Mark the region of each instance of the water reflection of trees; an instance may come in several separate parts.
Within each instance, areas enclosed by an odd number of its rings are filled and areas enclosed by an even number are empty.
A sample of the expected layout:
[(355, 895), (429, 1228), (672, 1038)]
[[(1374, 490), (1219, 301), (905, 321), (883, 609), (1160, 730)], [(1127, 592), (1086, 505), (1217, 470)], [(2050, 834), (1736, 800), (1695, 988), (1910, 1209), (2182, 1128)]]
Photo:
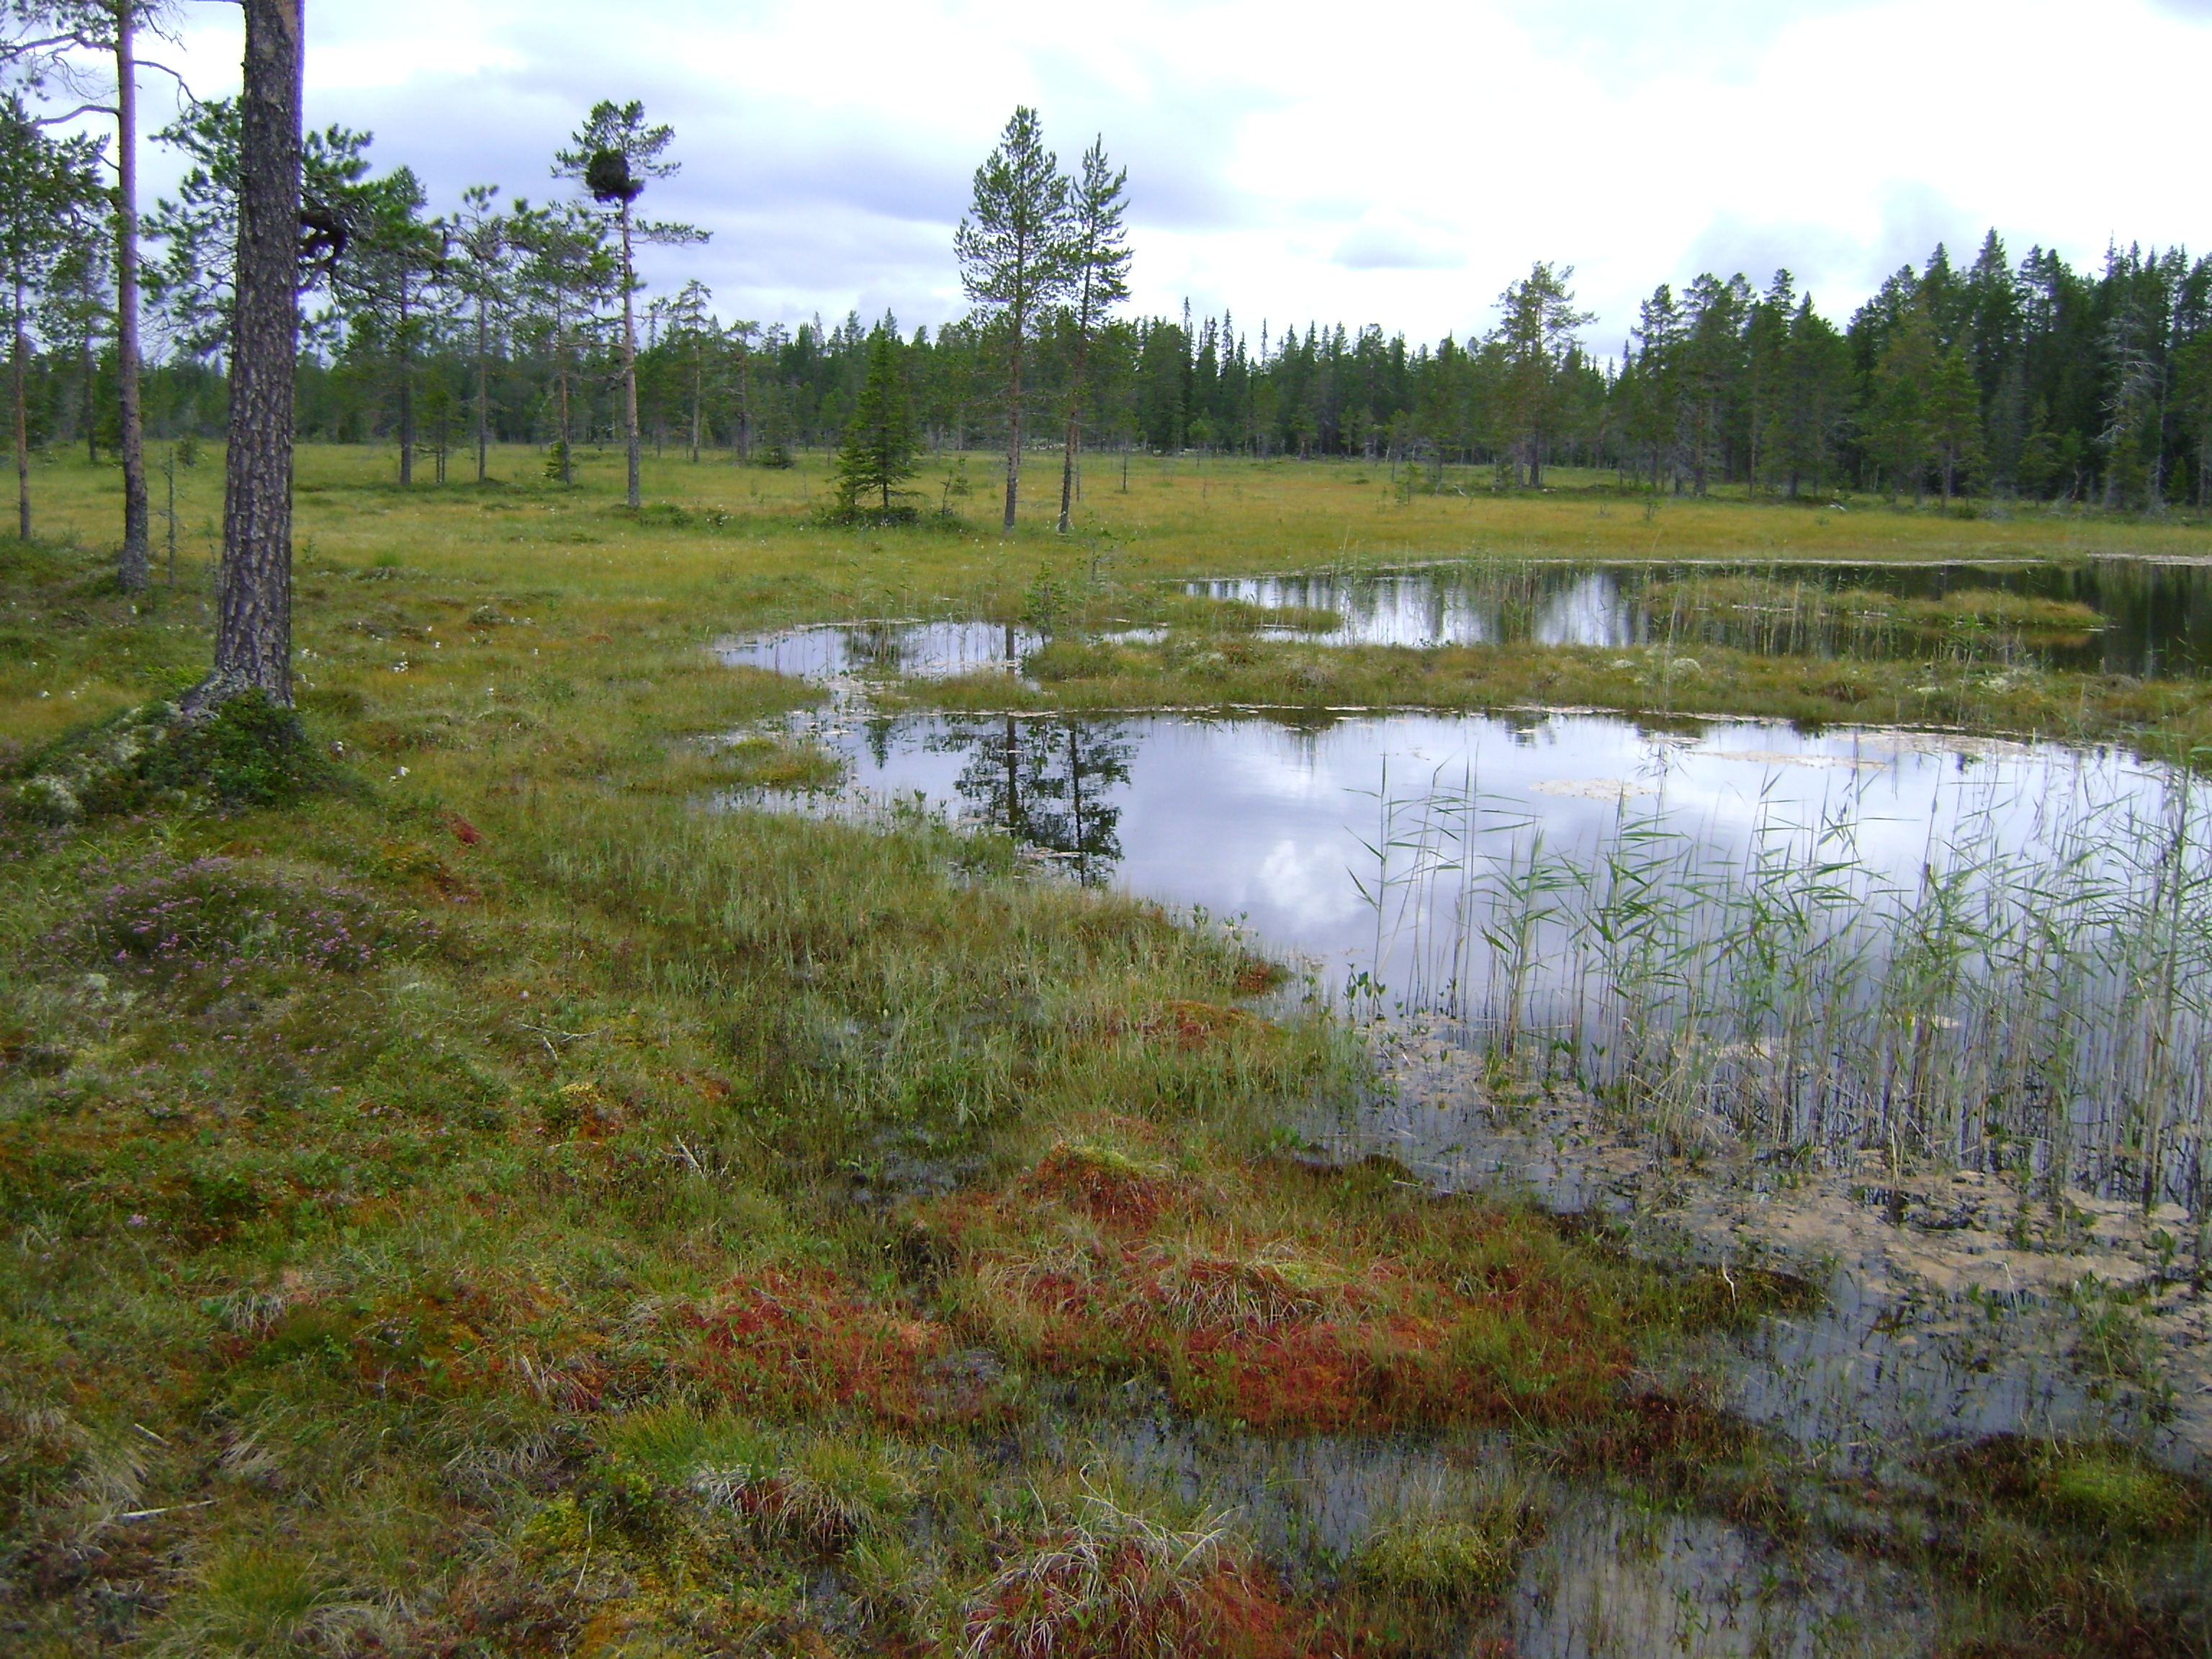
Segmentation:
[[(1765, 653), (1922, 659), (1934, 647), (2033, 660), (2051, 667), (2140, 676), (2212, 674), (2212, 569), (2135, 559), (2026, 559), (2015, 563), (1766, 562), (1644, 562), (1486, 561), (1411, 571), (1336, 573), (1212, 586), (1218, 598), (1255, 592), (1263, 604), (1340, 611), (1348, 618), (1352, 638), (1396, 641), (1714, 644)], [(1887, 626), (1834, 612), (1828, 598), (1839, 589), (1872, 590), (1902, 599), (1942, 599), (1960, 590), (1983, 588), (2087, 605), (2106, 619), (2096, 632), (2075, 638), (2048, 629), (2022, 639), (2019, 629)], [(1795, 591), (1794, 602), (1731, 604), (1721, 600), (1683, 609), (1668, 591), (1686, 583), (1721, 584), (1743, 577)]]
[(1117, 833), (1121, 808), (1111, 799), (1111, 792), (1127, 782), (1136, 745), (1125, 722), (1028, 720), (1006, 716), (952, 722), (928, 740), (931, 749), (969, 757), (954, 785), (972, 816), (1012, 835), (1023, 842), (1066, 860), (1078, 878), (1090, 884), (1104, 880), (1123, 854)]

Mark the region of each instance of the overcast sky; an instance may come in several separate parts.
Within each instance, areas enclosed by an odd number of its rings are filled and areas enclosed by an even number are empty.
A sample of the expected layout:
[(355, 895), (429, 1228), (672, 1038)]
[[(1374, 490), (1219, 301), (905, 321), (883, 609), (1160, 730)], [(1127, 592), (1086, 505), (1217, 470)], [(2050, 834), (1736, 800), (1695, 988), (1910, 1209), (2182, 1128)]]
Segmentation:
[[(2017, 255), (2035, 241), (2094, 262), (2112, 239), (2212, 246), (2202, 173), (2212, 0), (1415, 0), (1395, 6), (1138, 0), (1108, 8), (997, 0), (804, 4), (702, 0), (309, 0), (308, 118), (373, 130), (380, 163), (414, 165), (441, 211), (471, 182), (543, 199), (550, 155), (595, 99), (636, 97), (677, 129), (682, 175), (653, 189), (648, 210), (710, 228), (710, 244), (653, 256), (655, 285), (701, 277), (723, 314), (769, 321), (894, 311), (907, 327), (963, 311), (951, 242), (975, 170), (1015, 103), (1035, 104), (1065, 164), (1097, 133), (1129, 173), (1137, 307), (1157, 313), (1233, 309), (1241, 332), (1316, 319), (1435, 337), (1487, 328), (1501, 287), (1537, 258), (1574, 265), (1598, 350), (1614, 351), (1642, 295), (1706, 269), (1765, 279), (1785, 264), (1831, 313), (1844, 313), (1890, 270), (1943, 241), (1967, 257), (1991, 224)], [(167, 53), (204, 96), (236, 85), (237, 9), (187, 0), (181, 46)]]

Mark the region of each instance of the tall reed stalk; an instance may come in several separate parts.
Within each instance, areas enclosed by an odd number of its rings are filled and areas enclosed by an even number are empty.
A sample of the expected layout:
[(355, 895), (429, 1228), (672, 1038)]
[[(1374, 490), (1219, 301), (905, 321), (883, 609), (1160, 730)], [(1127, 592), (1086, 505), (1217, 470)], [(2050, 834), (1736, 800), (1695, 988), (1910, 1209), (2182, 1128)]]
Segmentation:
[(1867, 848), (1868, 834), (1895, 828), (1842, 803), (1801, 823), (1771, 792), (1761, 796), (1748, 837), (1732, 844), (1666, 804), (1625, 801), (1597, 844), (1562, 848), (1525, 807), (1482, 795), (1471, 771), (1401, 799), (1380, 789), (1363, 891), (1376, 914), (1373, 956), (1355, 978), (1378, 1006), (1386, 979), (1400, 1009), (1455, 1020), (1498, 1066), (1570, 1080), (1673, 1138), (1749, 1143), (1799, 1154), (1872, 1150), (1897, 1167), (1925, 1161), (2004, 1170), (2058, 1187), (2072, 1181), (2204, 1215), (2212, 1066), (2212, 847), (2202, 788), (2179, 775), (2106, 774), (2039, 769), (2026, 784), (1971, 779), (1946, 783), (1908, 874)]

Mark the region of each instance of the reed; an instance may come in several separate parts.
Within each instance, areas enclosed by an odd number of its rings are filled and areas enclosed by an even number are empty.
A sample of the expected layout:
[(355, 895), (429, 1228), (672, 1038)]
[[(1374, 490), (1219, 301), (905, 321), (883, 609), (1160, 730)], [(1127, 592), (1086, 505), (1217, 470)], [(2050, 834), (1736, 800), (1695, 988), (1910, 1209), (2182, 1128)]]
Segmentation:
[(1353, 988), (1371, 1002), (1387, 981), (1401, 1009), (1462, 1021), (1471, 1042), (1510, 1069), (1573, 1083), (1674, 1137), (2007, 1170), (2053, 1190), (2070, 1182), (2205, 1216), (2212, 1026), (2212, 831), (2203, 788), (2179, 772), (2130, 780), (2081, 767), (2064, 791), (2033, 801), (1997, 781), (1958, 782), (1928, 823), (1907, 876), (1864, 853), (1869, 825), (1838, 811), (1802, 822), (1768, 794), (1741, 846), (1725, 845), (1658, 802), (1625, 801), (1601, 842), (1577, 848), (1552, 845), (1523, 805), (1485, 796), (1472, 772), (1381, 801), (1363, 892), (1376, 912), (1376, 955)]

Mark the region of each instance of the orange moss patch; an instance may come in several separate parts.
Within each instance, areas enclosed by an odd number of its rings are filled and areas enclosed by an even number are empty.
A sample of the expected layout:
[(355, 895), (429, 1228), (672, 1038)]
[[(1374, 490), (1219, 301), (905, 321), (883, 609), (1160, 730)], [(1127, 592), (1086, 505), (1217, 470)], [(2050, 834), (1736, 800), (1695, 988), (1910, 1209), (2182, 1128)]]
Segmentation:
[(989, 1414), (998, 1403), (994, 1396), (960, 1386), (950, 1366), (956, 1344), (946, 1325), (873, 1300), (825, 1271), (768, 1269), (733, 1280), (712, 1303), (693, 1310), (687, 1319), (700, 1343), (683, 1367), (749, 1409), (785, 1416), (849, 1410), (904, 1426), (971, 1419)]
[(1184, 1409), (1273, 1430), (1378, 1429), (1419, 1423), (1577, 1420), (1605, 1411), (1632, 1364), (1628, 1310), (1553, 1228), (1523, 1213), (1429, 1194), (1363, 1170), (1325, 1176), (1279, 1163), (1211, 1171), (1208, 1181), (1147, 1168), (1100, 1150), (1061, 1146), (1002, 1194), (946, 1200), (929, 1215), (959, 1264), (947, 1288), (958, 1320), (980, 1338), (1057, 1372), (1152, 1373)]
[(1102, 1156), (1097, 1148), (1063, 1143), (1055, 1146), (1019, 1182), (1022, 1195), (1033, 1201), (1062, 1206), (1104, 1223), (1139, 1230), (1152, 1227), (1185, 1193), (1166, 1171), (1146, 1168), (1123, 1158)]
[(1241, 995), (1257, 995), (1271, 989), (1288, 978), (1287, 970), (1277, 963), (1256, 957), (1246, 957), (1239, 963), (1234, 983), (1237, 993)]

